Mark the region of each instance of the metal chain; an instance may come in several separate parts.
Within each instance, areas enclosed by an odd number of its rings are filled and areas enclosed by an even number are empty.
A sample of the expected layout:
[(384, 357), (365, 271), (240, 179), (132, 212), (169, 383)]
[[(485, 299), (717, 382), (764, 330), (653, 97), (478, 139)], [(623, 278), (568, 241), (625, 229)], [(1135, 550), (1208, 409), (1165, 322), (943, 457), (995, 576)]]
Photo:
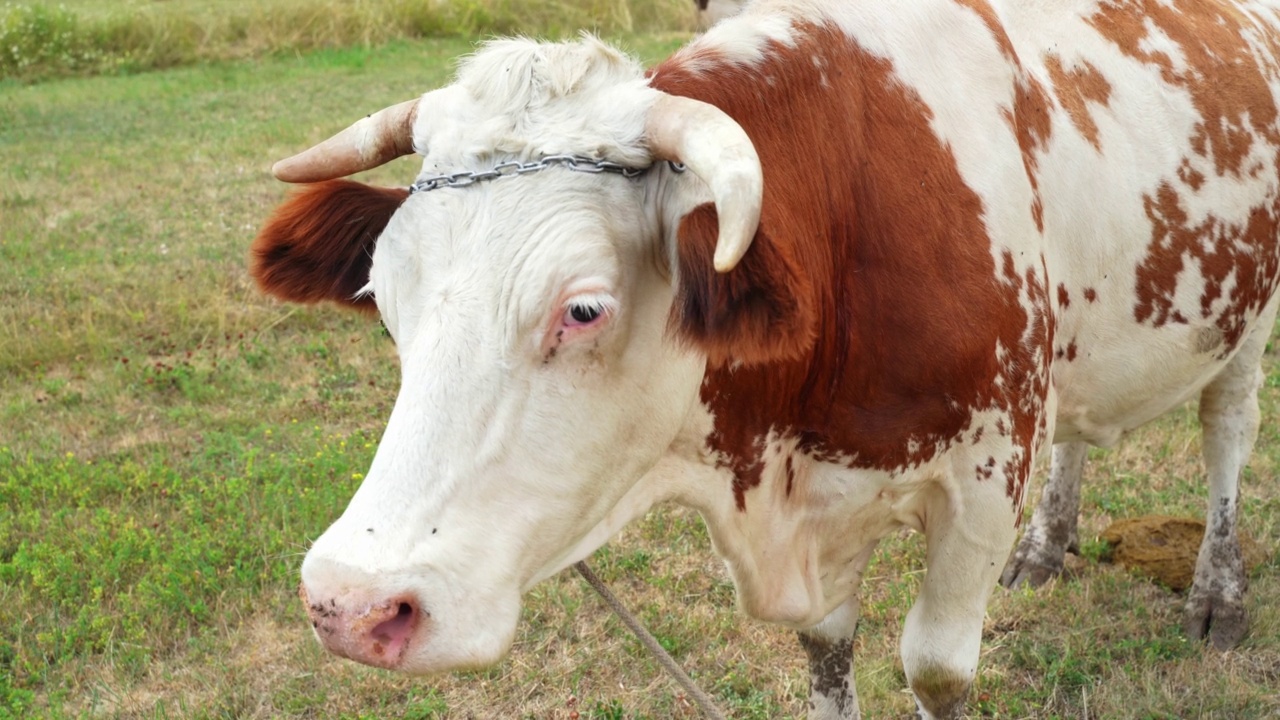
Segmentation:
[(584, 560), (573, 566), (594, 590), (595, 589), (619, 617), (669, 674), (680, 684), (699, 707), (705, 717), (711, 720), (725, 720), (725, 717), (713, 701), (679, 666), (660, 644), (622, 604), (586, 564)]
[[(621, 175), (626, 178), (635, 178), (649, 171), (653, 166), (639, 168), (629, 167), (608, 160), (567, 154), (545, 156), (538, 160), (527, 162), (510, 161), (498, 164), (490, 170), (476, 171), (465, 171), (429, 176), (415, 182), (409, 188), (410, 194), (450, 187), (464, 187), (483, 181), (540, 171), (553, 166), (562, 166), (570, 170), (587, 173), (612, 173)], [(682, 163), (669, 162), (671, 169), (678, 173), (683, 173), (686, 167)]]

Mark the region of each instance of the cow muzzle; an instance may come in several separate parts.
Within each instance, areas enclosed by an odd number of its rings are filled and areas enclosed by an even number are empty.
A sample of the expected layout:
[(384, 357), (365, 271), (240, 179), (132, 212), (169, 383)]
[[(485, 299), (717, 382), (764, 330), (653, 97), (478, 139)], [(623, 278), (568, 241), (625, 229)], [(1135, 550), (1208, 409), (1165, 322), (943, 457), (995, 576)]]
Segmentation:
[(428, 635), (431, 618), (411, 593), (401, 593), (387, 598), (364, 598), (348, 593), (340, 597), (309, 592), (305, 582), (299, 585), (299, 596), (305, 606), (315, 634), (328, 652), (365, 664), (386, 669), (399, 669), (411, 647)]

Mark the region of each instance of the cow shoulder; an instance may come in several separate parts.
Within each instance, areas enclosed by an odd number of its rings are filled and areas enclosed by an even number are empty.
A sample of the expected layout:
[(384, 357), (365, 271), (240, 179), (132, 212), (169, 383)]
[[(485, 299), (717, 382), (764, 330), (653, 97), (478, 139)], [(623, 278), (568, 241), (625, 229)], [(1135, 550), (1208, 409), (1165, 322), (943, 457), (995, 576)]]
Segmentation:
[(345, 180), (332, 180), (306, 186), (294, 194), (275, 210), (252, 244), (250, 252), (250, 274), (264, 291), (283, 300), (308, 303), (330, 300), (350, 307), (371, 311), (375, 308), (372, 296), (357, 294), (367, 284), (375, 241), (408, 194), (407, 189), (376, 187)]

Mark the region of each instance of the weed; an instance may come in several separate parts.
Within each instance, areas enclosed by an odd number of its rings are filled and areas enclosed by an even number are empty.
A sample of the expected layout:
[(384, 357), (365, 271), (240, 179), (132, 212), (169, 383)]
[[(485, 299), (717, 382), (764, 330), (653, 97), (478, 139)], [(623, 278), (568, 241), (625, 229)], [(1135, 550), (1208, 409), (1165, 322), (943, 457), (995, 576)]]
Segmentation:
[(626, 720), (627, 714), (623, 705), (618, 700), (611, 700), (607, 702), (603, 701), (597, 701), (591, 708), (588, 714), (588, 718), (592, 720)]
[(403, 717), (406, 720), (430, 720), (444, 716), (448, 711), (448, 704), (434, 691), (429, 691), (425, 697), (413, 699), (407, 703)]
[(732, 709), (728, 714), (733, 717), (754, 720), (766, 720), (777, 717), (783, 712), (769, 690), (761, 687), (755, 682), (754, 675), (742, 664), (738, 663), (721, 677), (713, 686), (713, 690), (726, 705)]
[(103, 62), (103, 54), (86, 31), (80, 17), (62, 5), (52, 7), (41, 4), (31, 5), (6, 2), (0, 9), (0, 77), (20, 77), (44, 73), (57, 74), (99, 70)]

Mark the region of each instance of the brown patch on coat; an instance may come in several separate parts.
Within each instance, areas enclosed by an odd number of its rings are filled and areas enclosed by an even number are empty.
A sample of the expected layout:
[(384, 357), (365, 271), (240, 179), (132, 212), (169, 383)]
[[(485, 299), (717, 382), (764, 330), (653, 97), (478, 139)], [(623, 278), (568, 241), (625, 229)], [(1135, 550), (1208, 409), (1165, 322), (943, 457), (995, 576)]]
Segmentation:
[(957, 4), (974, 12), (988, 29), (1005, 58), (1013, 64), (1017, 65), (1017, 53), (1003, 26), (989, 2), (982, 0), (954, 0)]
[(977, 477), (981, 480), (992, 479), (996, 465), (996, 461), (994, 457), (989, 456), (985, 464), (981, 465), (975, 466), (975, 470)]
[[(1167, 5), (1155, 0), (1144, 0), (1133, 6), (1103, 5), (1088, 22), (1129, 56), (1158, 68), (1163, 82), (1186, 92), (1199, 118), (1188, 141), (1194, 155), (1212, 164), (1216, 176), (1277, 178), (1280, 116), (1267, 79), (1280, 75), (1280, 39), (1271, 28), (1244, 13), (1232, 3), (1178, 0)], [(1154, 228), (1147, 256), (1137, 269), (1135, 319), (1159, 327), (1167, 323), (1187, 323), (1191, 314), (1215, 322), (1225, 337), (1225, 353), (1235, 348), (1248, 324), (1274, 292), (1280, 272), (1280, 247), (1276, 244), (1280, 225), (1280, 197), (1274, 192), (1244, 217), (1223, 219), (1212, 216), (1193, 225), (1173, 182), (1165, 182), (1143, 201)], [(1198, 308), (1175, 308), (1178, 275), (1189, 264), (1198, 270), (1205, 284)], [(1186, 63), (1181, 71), (1169, 56), (1144, 43), (1150, 24), (1178, 44)], [(1206, 180), (1186, 158), (1177, 169), (1178, 178), (1195, 192)], [(1247, 163), (1258, 142), (1267, 145), (1262, 162)], [(1216, 312), (1212, 305), (1221, 299), (1226, 301)]]
[[(1007, 496), (1020, 502), (1032, 467), (1035, 451), (1047, 441), (1048, 429), (1043, 404), (1049, 388), (1050, 354), (1056, 332), (1056, 321), (1051, 309), (1048, 286), (1045, 281), (1048, 273), (1044, 258), (1040, 257), (1039, 267), (1028, 267), (1023, 274), (1017, 273), (1011, 251), (1003, 252), (1003, 275), (1007, 286), (1016, 289), (1020, 300), (1031, 307), (1025, 314), (1026, 340), (1002, 338), (1000, 347), (1012, 349), (999, 371), (999, 384), (991, 390), (1000, 400), (995, 405), (1008, 409), (1013, 425), (1009, 430), (1013, 453), (1003, 466)], [(1021, 524), (1021, 512), (1014, 523)]]
[(1178, 177), (1194, 191), (1198, 191), (1203, 186), (1206, 179), (1205, 175), (1191, 166), (1190, 159), (1184, 159), (1178, 170)]
[[(923, 463), (962, 438), (974, 409), (996, 407), (1009, 413), (1017, 443), (1029, 443), (1042, 419), (1047, 360), (1053, 328), (1042, 262), (1024, 276), (1007, 257), (1012, 279), (994, 265), (980, 198), (963, 182), (950, 149), (931, 132), (931, 110), (896, 77), (889, 61), (867, 52), (834, 28), (799, 25), (792, 46), (772, 44), (756, 67), (719, 61), (713, 49), (698, 47), (678, 53), (653, 71), (652, 85), (661, 91), (710, 101), (738, 121), (754, 141), (766, 176), (761, 228), (738, 269), (719, 275), (710, 265), (716, 234), (715, 209), (706, 204), (686, 216), (679, 229), (677, 298), (670, 318), (674, 333), (708, 353), (710, 360), (701, 395), (716, 419), (708, 445), (728, 458), (739, 508), (744, 507), (743, 494), (761, 481), (763, 442), (770, 432), (798, 439), (798, 450), (814, 458), (863, 468), (900, 469)], [(1019, 495), (1025, 472), (1007, 479), (1011, 495)]]
[(392, 216), (408, 195), (407, 189), (375, 187), (347, 180), (333, 180), (305, 186), (291, 196), (272, 213), (250, 248), (250, 274), (265, 292), (283, 300), (306, 303), (328, 300), (367, 311), (377, 310), (372, 296), (354, 297), (367, 283), (374, 245)]
[(1083, 294), (1087, 302), (1092, 303), (1097, 300), (1097, 292), (1094, 288), (1090, 287), (1084, 289)]
[(1091, 114), (1090, 102), (1106, 108), (1111, 94), (1111, 85), (1097, 68), (1085, 60), (1080, 67), (1065, 69), (1058, 55), (1046, 55), (1045, 63), (1055, 95), (1077, 129), (1095, 150), (1101, 151), (1101, 146), (1098, 127)]
[[(1234, 349), (1241, 340), (1250, 319), (1258, 313), (1275, 291), (1280, 274), (1280, 245), (1276, 242), (1280, 228), (1280, 196), (1272, 196), (1268, 207), (1254, 208), (1243, 226), (1231, 225), (1213, 216), (1193, 225), (1174, 187), (1166, 182), (1143, 202), (1153, 225), (1153, 237), (1147, 256), (1137, 269), (1138, 303), (1135, 308), (1135, 319), (1159, 327), (1168, 323), (1185, 324), (1189, 322), (1183, 308), (1175, 307), (1178, 278), (1188, 262), (1195, 263), (1204, 281), (1198, 312), (1200, 318), (1214, 321), (1224, 338), (1224, 353)], [(1224, 300), (1226, 304), (1215, 313), (1214, 304)], [(1224, 297), (1224, 290), (1230, 283), (1230, 294)]]
[(1032, 214), (1038, 230), (1043, 232), (1043, 204), (1039, 187), (1039, 156), (1047, 147), (1052, 131), (1050, 108), (1051, 100), (1040, 82), (1022, 73), (1015, 82), (1014, 108), (1006, 114), (1006, 121), (1013, 128), (1018, 140), (1024, 166), (1033, 191)]
[(956, 0), (957, 4), (972, 10), (987, 27), (1005, 59), (1015, 70), (1015, 90), (1013, 108), (1005, 112), (1005, 119), (1016, 134), (1022, 154), (1022, 158), (1033, 193), (1031, 213), (1038, 230), (1043, 232), (1043, 204), (1039, 186), (1038, 156), (1047, 146), (1051, 133), (1051, 99), (1040, 82), (1023, 71), (1015, 48), (991, 4), (983, 0)]
[[(1256, 137), (1275, 144), (1277, 115), (1267, 78), (1276, 76), (1278, 67), (1271, 57), (1262, 66), (1246, 34), (1269, 45), (1273, 57), (1277, 50), (1277, 39), (1271, 31), (1243, 13), (1234, 3), (1204, 0), (1141, 0), (1133, 3), (1103, 3), (1088, 22), (1127, 55), (1158, 68), (1165, 83), (1187, 92), (1200, 119), (1190, 140), (1197, 155), (1213, 159), (1216, 175), (1241, 174), (1252, 170), (1242, 165)], [(1185, 59), (1185, 68), (1179, 71), (1171, 57), (1145, 43), (1149, 24), (1178, 44)]]

